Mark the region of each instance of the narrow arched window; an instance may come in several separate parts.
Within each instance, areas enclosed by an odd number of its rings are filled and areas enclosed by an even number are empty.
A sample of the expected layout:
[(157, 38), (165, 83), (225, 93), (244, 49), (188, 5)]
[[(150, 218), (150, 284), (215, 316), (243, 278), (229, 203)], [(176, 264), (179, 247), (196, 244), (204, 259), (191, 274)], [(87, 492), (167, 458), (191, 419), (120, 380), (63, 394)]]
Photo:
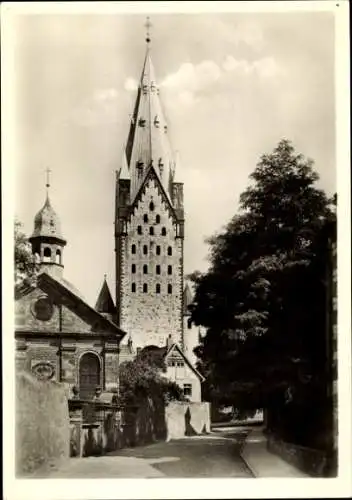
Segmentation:
[(172, 248), (170, 245), (168, 248), (168, 252), (167, 250), (169, 256), (173, 255), (172, 254)]
[(149, 205), (149, 207), (150, 211), (154, 211), (155, 206), (152, 200)]
[(142, 229), (141, 225), (138, 225), (137, 230), (138, 234), (141, 235), (142, 233)]
[(166, 229), (164, 226), (161, 231), (161, 234), (164, 236), (166, 236)]
[(168, 274), (171, 275), (172, 273), (172, 265), (168, 265)]
[(148, 265), (144, 264), (146, 265), (143, 265), (143, 272), (144, 274), (148, 274)]
[(136, 284), (134, 283), (133, 282), (131, 286), (131, 290), (134, 294), (136, 291)]
[(133, 274), (136, 273), (136, 264), (132, 264), (131, 269), (131, 270)]
[(172, 285), (170, 284), (169, 283), (167, 288), (168, 290), (168, 294), (171, 294), (172, 292)]
[(160, 216), (158, 213), (156, 216), (156, 220), (155, 218), (157, 224), (161, 223), (160, 222)]
[(58, 249), (56, 252), (56, 262), (57, 264), (61, 264), (61, 251)]
[(43, 261), (46, 262), (50, 262), (51, 258), (51, 249), (48, 247), (47, 246), (44, 250), (43, 257)]
[(144, 245), (143, 248), (143, 254), (146, 255), (147, 255), (148, 251), (148, 249), (147, 245)]
[(160, 265), (156, 265), (156, 274), (159, 275), (160, 275), (161, 270)]
[(143, 285), (143, 292), (146, 293), (148, 292), (148, 286), (145, 282)]
[(157, 245), (156, 250), (156, 254), (159, 255), (160, 255), (161, 251), (161, 249), (159, 245)]
[(156, 283), (156, 293), (159, 294), (161, 289), (159, 282), (157, 285)]
[(150, 235), (154, 235), (154, 227), (151, 226), (149, 229), (149, 231)]
[(148, 223), (148, 215), (146, 214), (144, 214), (143, 219), (144, 223)]

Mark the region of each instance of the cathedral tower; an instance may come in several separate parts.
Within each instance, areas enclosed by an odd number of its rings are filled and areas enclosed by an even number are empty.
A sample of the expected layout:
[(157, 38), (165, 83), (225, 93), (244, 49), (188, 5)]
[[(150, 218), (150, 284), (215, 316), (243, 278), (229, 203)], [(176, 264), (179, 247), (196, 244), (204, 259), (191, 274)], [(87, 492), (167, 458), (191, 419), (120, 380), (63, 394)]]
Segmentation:
[(168, 126), (164, 115), (151, 57), (150, 38), (148, 33), (146, 40), (147, 47), (126, 145), (123, 152), (121, 165), (116, 178), (115, 248), (116, 256), (116, 296), (118, 323), (121, 328), (128, 332), (135, 348), (149, 345), (164, 346), (169, 337), (183, 349), (183, 255), (184, 227), (183, 184), (175, 181), (175, 172), (176, 166), (169, 140)]

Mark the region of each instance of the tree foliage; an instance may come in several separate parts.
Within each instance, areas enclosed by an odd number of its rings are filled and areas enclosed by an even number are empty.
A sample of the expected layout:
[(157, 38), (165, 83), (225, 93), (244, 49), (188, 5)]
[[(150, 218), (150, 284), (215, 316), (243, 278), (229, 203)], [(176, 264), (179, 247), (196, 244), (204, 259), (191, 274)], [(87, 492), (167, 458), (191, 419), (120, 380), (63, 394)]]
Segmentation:
[(258, 408), (277, 405), (278, 401), (299, 403), (307, 400), (307, 391), (319, 398), (324, 389), (325, 345), (325, 290), (324, 286), (325, 250), (322, 234), (324, 225), (335, 216), (332, 207), (336, 200), (331, 200), (315, 185), (319, 175), (313, 170), (313, 162), (296, 153), (290, 141), (282, 140), (271, 154), (263, 155), (251, 176), (251, 185), (240, 195), (240, 210), (221, 232), (208, 240), (210, 247), (210, 269), (204, 274), (196, 272), (191, 276), (195, 286), (195, 297), (191, 309), (193, 323), (207, 327), (207, 333), (196, 351), (201, 361), (201, 369), (207, 379), (208, 396), (213, 400), (246, 408)]
[(22, 223), (15, 219), (14, 230), (14, 274), (15, 284), (18, 284), (22, 282), (29, 282), (34, 279), (38, 270), (38, 266), (32, 253), (31, 246), (27, 238), (22, 229)]
[(183, 396), (181, 388), (175, 383), (168, 380), (163, 374), (166, 370), (163, 353), (161, 349), (150, 350), (144, 349), (134, 360), (122, 363), (120, 369), (120, 387), (121, 401), (128, 405), (137, 404), (147, 396), (154, 398), (161, 398), (166, 402), (173, 400), (182, 400)]

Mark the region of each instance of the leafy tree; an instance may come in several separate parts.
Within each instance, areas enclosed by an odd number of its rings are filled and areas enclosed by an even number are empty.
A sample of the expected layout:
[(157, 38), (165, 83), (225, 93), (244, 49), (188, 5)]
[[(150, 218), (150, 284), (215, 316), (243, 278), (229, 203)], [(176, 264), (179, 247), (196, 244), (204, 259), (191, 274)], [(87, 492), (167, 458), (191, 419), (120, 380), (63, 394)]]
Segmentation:
[(132, 361), (121, 363), (120, 372), (120, 388), (121, 400), (123, 403), (131, 405), (136, 404), (148, 396), (154, 398), (161, 398), (166, 402), (172, 400), (179, 400), (183, 399), (182, 390), (176, 383), (170, 381), (162, 374), (166, 372), (166, 368), (162, 349), (151, 350), (145, 349)]
[(201, 368), (207, 379), (209, 397), (221, 403), (235, 404), (244, 408), (276, 407), (280, 404), (307, 404), (307, 398), (311, 397), (312, 406), (323, 400), (325, 392), (325, 289), (324, 285), (325, 249), (321, 234), (326, 223), (334, 217), (332, 206), (336, 200), (330, 200), (323, 191), (315, 187), (319, 176), (313, 169), (313, 162), (296, 153), (289, 141), (282, 139), (271, 154), (263, 155), (251, 176), (252, 183), (240, 197), (240, 210), (227, 225), (224, 231), (209, 239), (210, 249), (210, 268), (206, 274), (194, 273), (192, 277), (196, 290), (191, 310), (194, 323), (207, 327), (207, 334), (196, 351), (201, 360)]
[(15, 219), (14, 230), (14, 274), (15, 284), (18, 284), (22, 282), (29, 282), (34, 279), (38, 270), (38, 265), (35, 261), (34, 257), (32, 253), (31, 246), (26, 236), (22, 230), (22, 223)]

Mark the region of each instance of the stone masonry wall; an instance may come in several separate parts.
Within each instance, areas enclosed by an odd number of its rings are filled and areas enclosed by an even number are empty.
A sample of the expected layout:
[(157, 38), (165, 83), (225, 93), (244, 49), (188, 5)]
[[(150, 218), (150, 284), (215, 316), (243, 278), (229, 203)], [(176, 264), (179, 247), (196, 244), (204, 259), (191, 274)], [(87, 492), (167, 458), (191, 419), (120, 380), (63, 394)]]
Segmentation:
[[(164, 346), (170, 333), (174, 341), (182, 345), (182, 333), (183, 329), (182, 320), (182, 250), (183, 240), (176, 237), (176, 228), (165, 201), (159, 191), (154, 180), (150, 180), (127, 226), (127, 236), (122, 244), (121, 253), (122, 268), (121, 273), (121, 313), (120, 324), (121, 328), (130, 333), (135, 347), (142, 347), (148, 345)], [(154, 211), (150, 210), (150, 201), (154, 203)], [(156, 265), (160, 265), (160, 276), (156, 271)], [(148, 273), (144, 273), (143, 265), (148, 266)], [(148, 292), (143, 291), (143, 284), (148, 286)], [(136, 253), (132, 253), (132, 245), (136, 245)], [(168, 274), (168, 266), (172, 266), (172, 274)], [(172, 293), (168, 293), (168, 285), (172, 285)], [(131, 291), (133, 282), (136, 287), (136, 292)], [(156, 222), (156, 215), (160, 215), (160, 223)], [(166, 228), (166, 235), (162, 235), (162, 228)], [(168, 255), (168, 247), (171, 247), (172, 255)], [(160, 287), (160, 293), (155, 289), (158, 283)], [(148, 217), (148, 222), (144, 222), (145, 213)], [(155, 235), (149, 234), (152, 227)], [(160, 255), (157, 254), (157, 247), (160, 247)], [(140, 225), (142, 234), (137, 233)], [(132, 271), (132, 265), (135, 265), (135, 272)], [(146, 245), (147, 253), (143, 251)]]

